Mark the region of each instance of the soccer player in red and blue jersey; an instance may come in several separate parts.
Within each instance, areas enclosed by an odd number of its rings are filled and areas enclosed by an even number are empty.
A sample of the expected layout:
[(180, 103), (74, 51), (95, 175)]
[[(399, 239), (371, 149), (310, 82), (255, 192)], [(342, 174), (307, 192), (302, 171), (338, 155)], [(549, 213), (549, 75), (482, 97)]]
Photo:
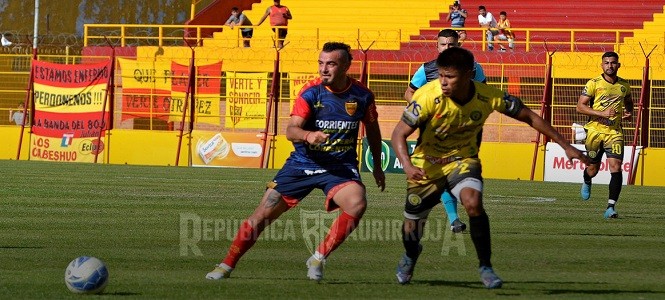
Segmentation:
[[(374, 94), (361, 83), (347, 76), (352, 60), (349, 45), (330, 41), (324, 45), (318, 60), (320, 78), (311, 81), (302, 89), (295, 103), (286, 132), (287, 139), (293, 142), (295, 148), (283, 167), (269, 184), (260, 204), (249, 218), (242, 223), (226, 257), (206, 278), (214, 280), (228, 278), (239, 260), (254, 244), (263, 230), (283, 213), (296, 205), (314, 189), (321, 189), (326, 196), (325, 207), (328, 212), (339, 209), (341, 213), (333, 223), (328, 234), (322, 241), (313, 255), (307, 260), (308, 278), (318, 281), (322, 279), (325, 260), (355, 229), (366, 209), (366, 191), (359, 174), (356, 147), (361, 123), (365, 125), (369, 146), (374, 161), (381, 161), (381, 135), (377, 117)], [(373, 175), (381, 192), (385, 187), (385, 176), (381, 168), (374, 168)]]

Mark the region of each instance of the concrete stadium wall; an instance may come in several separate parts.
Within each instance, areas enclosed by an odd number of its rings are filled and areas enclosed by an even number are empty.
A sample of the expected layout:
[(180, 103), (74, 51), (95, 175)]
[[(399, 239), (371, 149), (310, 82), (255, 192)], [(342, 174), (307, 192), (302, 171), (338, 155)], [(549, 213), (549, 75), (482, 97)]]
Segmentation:
[[(124, 164), (166, 166), (174, 166), (175, 162), (178, 138), (176, 131), (156, 131), (124, 130), (114, 129), (109, 134), (107, 157), (98, 160), (112, 164)], [(503, 179), (528, 180), (530, 176), (534, 145), (527, 143), (506, 143), (484, 142), (480, 153), (480, 157), (483, 163), (483, 174), (484, 178)], [(665, 178), (660, 176), (665, 168), (665, 149), (655, 148), (648, 148), (643, 151), (638, 164), (636, 184), (648, 186), (665, 186)], [(0, 136), (4, 137), (4, 141), (0, 148), (0, 159), (11, 160), (16, 158), (20, 128), (16, 126), (0, 126)], [(293, 148), (283, 135), (278, 135), (274, 141), (268, 164), (269, 168), (276, 169), (281, 168)], [(543, 180), (544, 153), (544, 147), (539, 148), (535, 179), (539, 181)], [(20, 160), (29, 160), (29, 132), (25, 130)], [(179, 165), (187, 165), (189, 153), (186, 140), (184, 138)]]

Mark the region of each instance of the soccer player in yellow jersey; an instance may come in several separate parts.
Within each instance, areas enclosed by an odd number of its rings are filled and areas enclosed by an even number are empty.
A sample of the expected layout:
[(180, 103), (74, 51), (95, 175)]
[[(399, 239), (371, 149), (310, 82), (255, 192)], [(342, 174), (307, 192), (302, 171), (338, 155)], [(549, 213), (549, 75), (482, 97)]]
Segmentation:
[[(482, 129), (486, 120), (494, 110), (528, 124), (561, 145), (569, 159), (578, 159), (584, 162), (589, 162), (588, 158), (580, 151), (573, 147), (551, 126), (522, 103), (520, 99), (495, 88), (473, 80), (473, 55), (466, 49), (454, 47), (443, 51), (437, 58), (439, 78), (426, 84), (415, 93), (412, 101), (406, 108), (392, 135), (392, 145), (407, 177), (407, 188), (402, 238), (406, 252), (399, 261), (397, 268), (397, 280), (402, 284), (410, 282), (416, 262), (422, 250), (420, 242), (430, 210), (438, 203), (443, 191), (447, 188), (462, 203), (469, 217), (470, 233), (479, 261), (480, 278), (486, 288), (500, 288), (503, 282), (493, 271), (491, 262), (490, 223), (482, 202), (483, 179), (481, 173), (481, 163), (478, 155)], [(413, 153), (409, 155), (406, 139), (419, 128), (419, 137)]]
[(588, 81), (577, 103), (577, 112), (589, 116), (589, 121), (584, 127), (588, 134), (584, 145), (591, 160), (591, 164), (588, 164), (583, 173), (584, 182), (581, 189), (581, 196), (584, 201), (590, 198), (592, 178), (597, 175), (600, 163), (604, 153), (606, 154), (611, 176), (609, 187), (608, 205), (604, 214), (604, 218), (617, 218), (618, 214), (614, 208), (621, 190), (623, 181), (621, 169), (623, 158), (624, 141), (621, 123), (622, 119), (628, 119), (632, 118), (633, 105), (629, 83), (616, 75), (620, 66), (618, 54), (614, 52), (607, 52), (602, 55), (602, 66), (603, 74)]

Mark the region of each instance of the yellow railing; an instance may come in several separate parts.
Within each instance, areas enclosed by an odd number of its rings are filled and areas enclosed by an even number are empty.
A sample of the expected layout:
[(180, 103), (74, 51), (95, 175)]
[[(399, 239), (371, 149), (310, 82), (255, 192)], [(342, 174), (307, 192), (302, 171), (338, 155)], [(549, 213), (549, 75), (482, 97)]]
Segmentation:
[[(121, 46), (136, 45), (153, 45), (160, 46), (181, 44), (186, 32), (190, 32), (187, 39), (194, 40), (200, 44), (205, 39), (215, 40), (202, 34), (202, 29), (229, 30), (227, 26), (213, 25), (156, 25), (134, 24), (85, 24), (84, 29), (84, 46), (98, 45), (105, 45), (105, 38)], [(546, 43), (549, 50), (575, 51), (581, 46), (601, 46), (617, 50), (624, 37), (632, 36), (633, 30), (605, 29), (564, 29), (542, 28), (514, 28), (510, 30), (515, 33), (517, 37), (514, 42), (518, 49), (528, 52), (537, 49), (543, 49)], [(375, 50), (383, 49), (382, 45), (394, 44), (386, 49), (393, 49), (396, 44), (398, 48), (403, 43), (426, 43), (436, 41), (436, 32), (442, 28), (422, 28), (420, 37), (406, 37), (402, 31), (353, 28), (333, 29), (312, 28), (310, 29), (290, 29), (287, 39), (293, 42), (289, 48), (318, 48), (332, 37), (354, 44), (358, 42), (365, 44), (376, 42)], [(488, 43), (483, 28), (464, 28), (468, 37), (465, 43), (484, 50)], [(225, 46), (240, 47), (242, 39), (238, 29), (234, 29), (237, 34), (225, 35), (225, 38), (233, 37), (234, 41), (226, 41)], [(256, 34), (252, 41), (264, 39), (274, 39), (274, 36), (260, 38)]]

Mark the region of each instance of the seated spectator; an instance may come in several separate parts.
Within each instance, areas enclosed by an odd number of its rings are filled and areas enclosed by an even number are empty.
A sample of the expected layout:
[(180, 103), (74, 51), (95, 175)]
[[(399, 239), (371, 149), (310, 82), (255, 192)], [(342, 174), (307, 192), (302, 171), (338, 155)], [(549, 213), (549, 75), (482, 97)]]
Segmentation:
[(496, 20), (491, 13), (486, 10), (485, 6), (479, 6), (479, 12), (478, 19), (480, 27), (486, 28), (486, 33), (488, 45), (488, 50), (491, 51), (494, 49), (493, 46), (494, 35), (498, 34), (497, 24)]
[[(450, 8), (450, 10), (446, 20), (451, 22), (451, 28), (463, 28), (465, 24), (465, 21), (468, 15), (467, 11), (461, 8), (459, 1), (454, 1), (453, 5)], [(459, 37), (459, 41), (460, 45), (465, 39), (466, 37), (466, 31), (462, 30), (457, 30)]]
[(506, 50), (505, 46), (504, 46), (502, 41), (508, 41), (508, 46), (512, 51), (514, 47), (514, 34), (508, 29), (511, 27), (510, 22), (507, 18), (507, 13), (504, 11), (500, 11), (500, 18), (497, 24), (498, 34), (494, 36), (494, 41), (496, 41), (500, 48), (499, 51), (504, 53)]
[[(238, 7), (233, 7), (231, 13), (231, 17), (230, 15), (229, 19), (224, 23), (232, 29), (234, 25), (237, 26), (252, 26), (252, 22), (242, 12)], [(253, 27), (244, 27), (239, 30), (241, 30), (241, 34), (243, 38), (243, 45), (246, 49), (250, 47), (250, 40), (253, 35)]]

